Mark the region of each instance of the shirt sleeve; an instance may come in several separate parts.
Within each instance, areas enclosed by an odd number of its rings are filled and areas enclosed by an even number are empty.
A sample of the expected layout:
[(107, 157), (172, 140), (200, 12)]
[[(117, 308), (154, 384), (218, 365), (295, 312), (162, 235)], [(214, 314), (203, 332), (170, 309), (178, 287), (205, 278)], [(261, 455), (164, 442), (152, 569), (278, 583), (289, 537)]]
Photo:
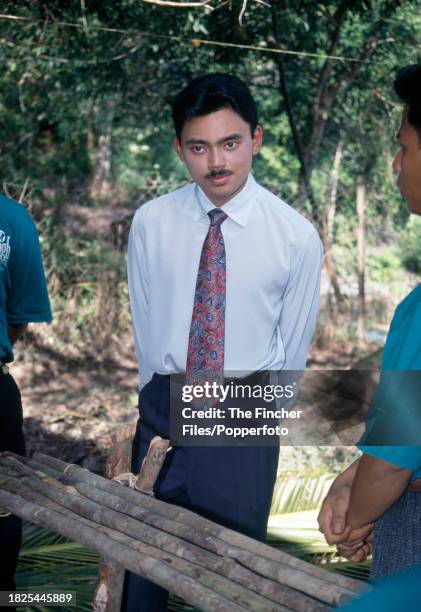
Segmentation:
[(304, 370), (306, 363), (308, 349), (314, 334), (316, 320), (320, 305), (320, 280), (323, 255), (323, 248), (317, 232), (313, 231), (309, 236), (297, 255), (295, 261), (293, 261), (290, 276), (285, 293), (280, 318), (280, 330), (285, 352), (284, 370)]
[(33, 322), (46, 322), (51, 321), (52, 317), (48, 295), (37, 229), (29, 214), (22, 222), (19, 240), (11, 255), (9, 269), (10, 285), (6, 304), (7, 320), (8, 324), (15, 325)]
[(138, 211), (135, 216), (130, 230), (128, 246), (128, 282), (132, 320), (135, 341), (136, 353), (139, 366), (140, 378), (140, 389), (144, 386), (153, 375), (148, 359), (148, 329), (147, 318), (148, 314), (149, 292), (148, 272), (147, 268), (145, 236), (145, 229), (143, 224), (141, 211)]
[(366, 454), (383, 460), (396, 466), (416, 472), (421, 470), (421, 446), (374, 446), (358, 445), (359, 449)]
[(358, 446), (360, 450), (367, 454), (383, 460), (389, 463), (415, 472), (414, 478), (418, 477), (421, 470), (421, 445), (420, 422), (421, 382), (419, 339), (420, 333), (418, 306), (411, 298), (412, 293), (398, 306), (393, 319), (384, 351), (382, 367), (381, 377), (366, 420), (366, 428)]

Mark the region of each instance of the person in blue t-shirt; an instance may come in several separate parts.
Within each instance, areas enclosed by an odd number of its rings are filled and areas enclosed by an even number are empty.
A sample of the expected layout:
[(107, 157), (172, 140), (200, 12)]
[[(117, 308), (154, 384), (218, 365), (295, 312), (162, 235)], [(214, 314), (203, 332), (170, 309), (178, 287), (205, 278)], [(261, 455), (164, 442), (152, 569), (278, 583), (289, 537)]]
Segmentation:
[[(337, 545), (340, 552), (353, 561), (362, 561), (373, 551), (371, 578), (377, 580), (421, 563), (421, 433), (419, 413), (421, 402), (421, 285), (419, 285), (398, 306), (391, 324), (383, 355), (381, 381), (370, 411), (362, 446), (363, 456), (336, 478), (324, 502), (318, 519), (320, 528), (329, 543)], [(399, 149), (393, 167), (398, 174), (398, 185), (411, 213), (421, 215), (421, 73), (421, 65), (412, 65), (401, 70), (394, 81), (395, 91), (405, 104), (398, 136)]]
[[(25, 455), (25, 441), (23, 431), (23, 419), (20, 393), (7, 365), (13, 361), (13, 345), (21, 336), (29, 322), (49, 322), (52, 318), (37, 232), (34, 222), (25, 208), (16, 202), (0, 195), (0, 452), (9, 451)], [(1, 544), (0, 591), (9, 591), (15, 588), (14, 577), (21, 540), (21, 522), (18, 517), (11, 515), (0, 508), (0, 540)]]

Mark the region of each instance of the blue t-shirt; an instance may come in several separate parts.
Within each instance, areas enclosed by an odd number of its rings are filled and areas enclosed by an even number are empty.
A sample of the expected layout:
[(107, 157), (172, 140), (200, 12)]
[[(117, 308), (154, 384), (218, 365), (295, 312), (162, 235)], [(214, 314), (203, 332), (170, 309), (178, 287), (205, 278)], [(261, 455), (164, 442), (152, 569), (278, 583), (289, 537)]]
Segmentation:
[[(359, 448), (365, 453), (377, 457), (397, 466), (414, 471), (412, 480), (421, 478), (421, 447), (419, 443), (421, 428), (421, 299), (421, 283), (400, 303), (394, 314), (385, 346), (381, 367), (382, 377), (368, 417), (367, 430), (361, 441), (375, 441), (376, 431), (383, 433), (387, 428), (395, 432), (395, 439), (399, 445), (399, 440), (405, 441), (405, 445), (382, 446), (358, 444)], [(415, 443), (409, 442), (413, 431)]]
[(419, 612), (420, 608), (421, 590), (421, 566), (417, 566), (413, 569), (394, 576), (389, 577), (376, 584), (373, 590), (358, 597), (348, 604), (339, 608), (343, 612), (394, 612), (398, 611), (405, 612)]
[(52, 318), (37, 232), (34, 222), (26, 209), (16, 202), (0, 195), (0, 362), (13, 362), (13, 354), (12, 347), (7, 330), (8, 324), (15, 325), (33, 322), (49, 322)]

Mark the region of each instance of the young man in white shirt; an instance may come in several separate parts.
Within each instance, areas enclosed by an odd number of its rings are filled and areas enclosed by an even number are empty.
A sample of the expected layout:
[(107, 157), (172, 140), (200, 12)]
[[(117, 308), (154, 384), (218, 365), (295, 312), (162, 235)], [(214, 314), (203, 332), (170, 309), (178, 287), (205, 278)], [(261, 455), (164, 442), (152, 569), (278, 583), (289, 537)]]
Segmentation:
[[(167, 439), (170, 434), (170, 374), (185, 372), (190, 381), (206, 371), (215, 380), (223, 380), (224, 374), (304, 369), (319, 307), (319, 289), (322, 248), (318, 234), (311, 224), (284, 202), (258, 184), (250, 174), (253, 156), (259, 152), (262, 142), (262, 128), (258, 125), (256, 105), (245, 83), (233, 75), (209, 74), (193, 80), (174, 100), (175, 148), (180, 159), (186, 164), (193, 182), (175, 191), (142, 205), (135, 215), (129, 238), (129, 286), (132, 316), (140, 374), (139, 420), (133, 448), (133, 470), (138, 471), (151, 439), (157, 434)], [(229, 527), (261, 540), (265, 538), (267, 522), (276, 475), (279, 449), (275, 446), (178, 446), (169, 451), (155, 487), (156, 497), (188, 508)], [(166, 609), (167, 593), (161, 588), (131, 573), (127, 580), (122, 610), (158, 611)]]

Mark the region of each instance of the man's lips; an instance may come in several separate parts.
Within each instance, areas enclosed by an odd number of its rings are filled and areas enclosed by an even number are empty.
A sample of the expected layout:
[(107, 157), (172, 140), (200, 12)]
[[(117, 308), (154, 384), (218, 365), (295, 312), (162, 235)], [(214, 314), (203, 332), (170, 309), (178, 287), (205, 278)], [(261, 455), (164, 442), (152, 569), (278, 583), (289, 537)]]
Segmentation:
[(231, 172), (227, 172), (223, 174), (211, 175), (207, 175), (207, 177), (206, 177), (212, 184), (219, 185), (225, 184), (228, 180), (232, 173)]

